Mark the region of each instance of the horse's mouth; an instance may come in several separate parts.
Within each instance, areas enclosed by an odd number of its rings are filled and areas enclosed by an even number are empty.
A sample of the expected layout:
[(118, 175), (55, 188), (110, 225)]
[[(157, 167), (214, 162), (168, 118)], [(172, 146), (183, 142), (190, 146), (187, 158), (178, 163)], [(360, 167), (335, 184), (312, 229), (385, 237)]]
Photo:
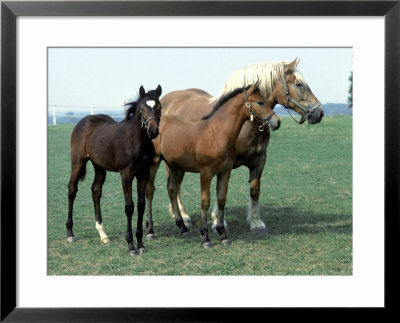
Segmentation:
[(159, 132), (158, 130), (155, 132), (148, 131), (148, 135), (150, 139), (154, 139), (158, 136)]
[[(316, 111), (311, 114), (307, 120), (309, 124), (315, 124), (321, 122), (322, 119), (324, 115), (324, 113), (322, 109), (319, 110), (321, 111), (316, 110)], [(319, 113), (318, 115), (318, 111)]]

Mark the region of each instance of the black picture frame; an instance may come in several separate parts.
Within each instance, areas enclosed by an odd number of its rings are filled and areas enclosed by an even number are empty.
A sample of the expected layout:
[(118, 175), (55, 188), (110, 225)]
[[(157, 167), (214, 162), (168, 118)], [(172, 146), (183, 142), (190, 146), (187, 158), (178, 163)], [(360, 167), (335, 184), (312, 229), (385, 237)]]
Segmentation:
[[(16, 20), (18, 16), (384, 16), (385, 22), (385, 110), (385, 151), (384, 155), (385, 165), (385, 302), (384, 311), (396, 310), (395, 295), (391, 292), (399, 286), (399, 276), (396, 263), (399, 253), (399, 209), (400, 203), (399, 184), (400, 176), (399, 172), (400, 152), (399, 148), (400, 74), (400, 1), (273, 1), (264, 0), (260, 1), (78, 1), (1, 1), (1, 193), (1, 313), (1, 322), (84, 322), (88, 321), (105, 322), (151, 321), (155, 322), (218, 321), (235, 321), (239, 319), (236, 311), (244, 309), (184, 309), (180, 308), (164, 309), (117, 309), (105, 308), (101, 309), (87, 308), (78, 309), (64, 308), (53, 309), (47, 308), (17, 308), (16, 273), (16, 193), (17, 189), (16, 176), (16, 137), (17, 133), (16, 114)], [(265, 315), (262, 309), (247, 309), (254, 315)], [(378, 309), (378, 314), (382, 314), (382, 309)]]

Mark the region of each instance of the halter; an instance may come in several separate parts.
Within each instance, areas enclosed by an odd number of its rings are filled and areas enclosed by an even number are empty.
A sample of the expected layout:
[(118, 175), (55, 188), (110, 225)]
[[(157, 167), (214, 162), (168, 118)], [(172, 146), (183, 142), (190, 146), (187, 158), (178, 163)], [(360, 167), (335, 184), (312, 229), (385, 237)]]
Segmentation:
[(272, 113), (266, 118), (264, 118), (255, 112), (254, 111), (251, 107), (251, 105), (247, 97), (245, 89), (244, 91), (243, 91), (246, 104), (245, 104), (247, 109), (248, 109), (250, 116), (250, 121), (252, 121), (253, 123), (254, 117), (255, 117), (261, 121), (262, 123), (258, 128), (258, 129), (260, 132), (264, 131), (264, 127), (268, 124), (273, 115), (275, 115), (275, 113), (273, 110)]
[[(284, 106), (284, 107), (294, 121), (300, 124), (304, 123), (315, 110), (321, 106), (321, 105), (320, 101), (310, 108), (306, 107), (299, 103), (294, 99), (290, 96), (287, 84), (285, 79), (285, 75), (283, 73), (282, 76), (282, 83), (284, 90), (286, 98), (286, 102)], [(289, 102), (291, 102), (296, 106), (304, 113), (300, 121), (297, 121), (293, 116), (289, 110)]]
[(158, 125), (158, 123), (157, 118), (153, 116), (148, 118), (148, 119), (145, 120), (143, 117), (142, 113), (141, 115), (141, 125), (143, 129), (143, 127), (147, 129), (148, 129), (148, 124), (150, 120), (155, 119)]
[(141, 110), (140, 109), (141, 119), (141, 124), (142, 128), (146, 128), (147, 131), (148, 129), (148, 124), (150, 120), (155, 119), (157, 123), (158, 125), (159, 123), (156, 117), (154, 116), (149, 117), (148, 119), (144, 119), (143, 115), (142, 114)]

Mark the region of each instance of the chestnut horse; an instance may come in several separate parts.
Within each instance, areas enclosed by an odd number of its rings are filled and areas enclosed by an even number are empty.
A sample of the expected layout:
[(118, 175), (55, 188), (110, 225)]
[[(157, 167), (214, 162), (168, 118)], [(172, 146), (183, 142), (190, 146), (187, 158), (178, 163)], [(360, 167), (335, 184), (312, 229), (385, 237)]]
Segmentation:
[(168, 185), (168, 193), (177, 225), (180, 229), (182, 235), (188, 235), (188, 230), (183, 221), (177, 201), (177, 195), (185, 172), (200, 173), (201, 193), (201, 226), (200, 230), (203, 248), (209, 248), (211, 245), (208, 234), (207, 219), (207, 213), (210, 202), (210, 185), (213, 178), (217, 174), (217, 194), (218, 214), (216, 227), (221, 243), (226, 245), (230, 243), (226, 234), (224, 226), (224, 210), (228, 185), (230, 174), (236, 158), (235, 143), (245, 121), (250, 119), (262, 127), (268, 125), (273, 131), (280, 127), (280, 120), (266, 102), (265, 98), (261, 95), (257, 84), (237, 89), (219, 99), (210, 113), (205, 116), (199, 121), (191, 121), (183, 120), (176, 116), (164, 115), (160, 124), (159, 152), (169, 168)]
[[(194, 121), (200, 120), (203, 115), (209, 112), (217, 99), (238, 87), (246, 86), (260, 80), (260, 92), (266, 99), (268, 106), (272, 109), (278, 104), (295, 111), (302, 116), (298, 123), (302, 123), (307, 120), (310, 125), (320, 122), (323, 116), (323, 110), (317, 98), (315, 97), (305, 79), (297, 68), (299, 61), (296, 59), (291, 62), (286, 61), (274, 62), (265, 62), (253, 65), (234, 71), (225, 84), (222, 93), (215, 97), (200, 89), (192, 89), (170, 92), (161, 99), (163, 115), (177, 115), (181, 118)], [(262, 129), (248, 120), (243, 126), (239, 134), (236, 144), (236, 155), (233, 169), (244, 165), (249, 169), (250, 199), (247, 216), (251, 232), (267, 232), (265, 225), (261, 219), (258, 202), (260, 193), (260, 183), (262, 174), (266, 161), (266, 153), (270, 135), (268, 125)], [(151, 240), (154, 236), (152, 224), (152, 201), (155, 189), (154, 180), (161, 160), (157, 155), (150, 170), (151, 174), (146, 191), (148, 203), (147, 228), (147, 238)], [(190, 226), (190, 218), (186, 213), (178, 194), (178, 201), (185, 223)], [(218, 209), (216, 203), (212, 213), (213, 221), (213, 227), (215, 229)]]
[[(124, 120), (118, 123), (106, 115), (91, 115), (85, 117), (76, 124), (71, 136), (71, 176), (68, 187), (68, 195), (69, 203), (68, 216), (66, 224), (67, 230), (67, 238), (69, 242), (73, 242), (73, 205), (78, 189), (78, 182), (85, 177), (87, 160), (90, 160), (94, 166), (95, 176), (91, 189), (95, 212), (96, 228), (103, 243), (108, 243), (109, 239), (104, 231), (100, 205), (101, 191), (106, 178), (106, 171), (120, 172), (125, 199), (125, 212), (127, 219), (126, 239), (130, 255), (135, 255), (145, 251), (142, 239), (143, 234), (142, 225), (145, 206), (145, 190), (149, 177), (149, 168), (155, 155), (152, 139), (156, 138), (159, 133), (158, 126), (161, 113), (161, 106), (159, 99), (162, 91), (160, 86), (146, 93), (142, 85), (139, 90), (139, 97), (134, 101), (128, 102)], [(132, 229), (132, 217), (134, 210), (134, 205), (132, 199), (132, 180), (137, 177), (138, 217), (136, 234), (138, 249), (134, 248)]]

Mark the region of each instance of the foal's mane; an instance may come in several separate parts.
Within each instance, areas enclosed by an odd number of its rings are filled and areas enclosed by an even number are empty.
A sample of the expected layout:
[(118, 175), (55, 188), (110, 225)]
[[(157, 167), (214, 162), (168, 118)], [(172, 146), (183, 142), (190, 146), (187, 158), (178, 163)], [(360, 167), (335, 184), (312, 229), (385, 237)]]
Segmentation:
[(204, 116), (203, 116), (201, 120), (205, 120), (211, 118), (218, 109), (228, 101), (232, 98), (239, 94), (239, 93), (243, 93), (243, 92), (248, 90), (251, 86), (252, 85), (249, 85), (245, 87), (238, 88), (227, 94), (226, 94), (219, 98), (217, 102), (210, 113)]
[[(231, 92), (235, 89), (259, 82), (260, 94), (267, 99), (272, 93), (274, 88), (274, 84), (281, 84), (281, 79), (284, 73), (284, 67), (290, 63), (289, 61), (267, 61), (265, 62), (257, 63), (234, 71), (226, 81), (222, 91), (217, 97), (212, 98), (212, 101), (215, 101), (219, 98)], [(294, 74), (297, 80), (305, 85), (308, 85), (301, 73), (294, 67)]]
[(124, 121), (127, 121), (133, 118), (136, 112), (138, 104), (140, 100), (141, 99), (139, 95), (138, 96), (136, 99), (125, 102), (125, 117)]
[[(136, 99), (133, 99), (125, 102), (124, 107), (125, 105), (125, 119), (122, 121), (128, 121), (132, 119), (135, 116), (139, 103), (142, 99), (139, 94), (138, 94)], [(155, 90), (150, 90), (150, 91), (146, 93), (143, 99), (152, 100), (159, 101), (159, 97)]]

